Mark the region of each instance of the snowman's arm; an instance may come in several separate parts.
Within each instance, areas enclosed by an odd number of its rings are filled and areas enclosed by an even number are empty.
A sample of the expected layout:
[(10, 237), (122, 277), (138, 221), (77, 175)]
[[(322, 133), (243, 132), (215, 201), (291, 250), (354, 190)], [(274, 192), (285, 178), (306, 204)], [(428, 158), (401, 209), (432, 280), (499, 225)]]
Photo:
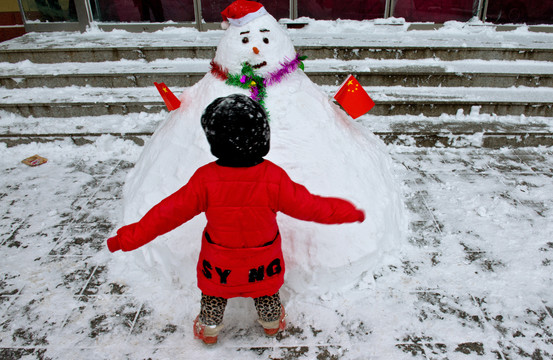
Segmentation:
[(327, 224), (335, 224), (357, 222), (362, 222), (365, 218), (364, 212), (348, 201), (343, 199), (332, 197), (325, 197), (312, 194), (302, 185), (292, 181), (284, 171), (280, 182), (279, 205), (279, 211), (298, 219), (308, 221), (312, 221)]

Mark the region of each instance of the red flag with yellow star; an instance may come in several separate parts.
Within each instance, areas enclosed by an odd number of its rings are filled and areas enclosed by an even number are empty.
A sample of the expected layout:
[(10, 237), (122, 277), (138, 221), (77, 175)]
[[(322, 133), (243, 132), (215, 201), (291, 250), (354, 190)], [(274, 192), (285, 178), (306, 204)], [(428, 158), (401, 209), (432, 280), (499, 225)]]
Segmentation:
[(366, 113), (373, 108), (375, 104), (374, 102), (355, 78), (350, 74), (334, 96), (334, 98), (351, 117), (355, 119)]
[(163, 83), (158, 84), (157, 82), (154, 82), (154, 84), (158, 90), (166, 105), (169, 111), (175, 110), (179, 107), (181, 103), (179, 99), (175, 96), (167, 86)]

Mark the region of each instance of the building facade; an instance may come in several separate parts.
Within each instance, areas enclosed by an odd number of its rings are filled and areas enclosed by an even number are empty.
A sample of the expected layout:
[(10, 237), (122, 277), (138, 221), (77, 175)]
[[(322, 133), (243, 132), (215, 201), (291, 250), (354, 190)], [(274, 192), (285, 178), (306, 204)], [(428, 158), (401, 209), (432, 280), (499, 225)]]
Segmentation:
[[(168, 26), (193, 27), (202, 30), (218, 28), (221, 20), (220, 12), (233, 1), (231, 0), (3, 0), (0, 9), (4, 16), (0, 18), (0, 26), (18, 25), (21, 31), (66, 31), (84, 30), (93, 23), (101, 29), (121, 28), (132, 31), (155, 30)], [(307, 17), (320, 20), (348, 19), (355, 20), (366, 20), (386, 18), (404, 18), (406, 22), (423, 25), (438, 24), (453, 20), (464, 22), (474, 18), (493, 24), (512, 24), (545, 25), (553, 24), (553, 0), (354, 0), (350, 1), (336, 0), (266, 0), (261, 2), (273, 16), (286, 22), (291, 26), (301, 26), (301, 17)]]

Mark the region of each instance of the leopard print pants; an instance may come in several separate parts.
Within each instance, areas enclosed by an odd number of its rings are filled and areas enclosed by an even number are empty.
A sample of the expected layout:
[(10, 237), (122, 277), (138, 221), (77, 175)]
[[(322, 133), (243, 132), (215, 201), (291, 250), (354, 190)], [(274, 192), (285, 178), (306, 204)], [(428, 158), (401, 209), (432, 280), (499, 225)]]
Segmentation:
[[(201, 307), (199, 319), (202, 324), (209, 325), (218, 325), (222, 323), (224, 313), (227, 303), (227, 299), (221, 297), (209, 296), (202, 293), (201, 302)], [(254, 304), (260, 319), (267, 322), (278, 320), (281, 314), (281, 304), (279, 292), (270, 296), (265, 296), (254, 298)]]

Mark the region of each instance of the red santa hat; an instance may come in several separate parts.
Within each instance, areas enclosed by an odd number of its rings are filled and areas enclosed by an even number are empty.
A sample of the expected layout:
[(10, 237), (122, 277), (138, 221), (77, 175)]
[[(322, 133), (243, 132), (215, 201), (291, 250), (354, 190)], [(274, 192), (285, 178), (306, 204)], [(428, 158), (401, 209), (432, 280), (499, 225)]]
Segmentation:
[(259, 17), (268, 13), (262, 4), (254, 1), (242, 0), (236, 0), (225, 9), (221, 13), (223, 20), (222, 26), (224, 29), (228, 28), (229, 24), (235, 26), (242, 26), (255, 19)]

